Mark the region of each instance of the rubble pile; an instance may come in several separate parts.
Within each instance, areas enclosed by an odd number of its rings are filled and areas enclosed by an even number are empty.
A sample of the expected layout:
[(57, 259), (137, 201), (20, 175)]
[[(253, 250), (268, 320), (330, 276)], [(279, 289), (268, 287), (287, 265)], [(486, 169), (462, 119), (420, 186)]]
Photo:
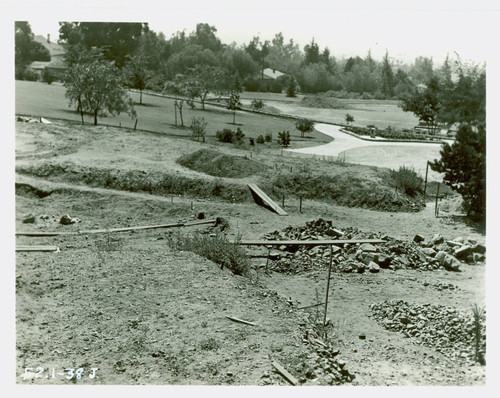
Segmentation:
[(290, 246), (285, 245), (279, 246), (280, 254), (278, 260), (272, 262), (271, 268), (275, 271), (290, 274), (294, 274), (320, 267), (325, 267), (329, 264), (330, 250), (333, 250), (333, 259), (336, 271), (349, 273), (353, 272), (362, 273), (366, 271), (376, 273), (385, 268), (393, 270), (404, 269), (413, 269), (430, 271), (442, 268), (451, 271), (459, 271), (462, 263), (474, 264), (485, 261), (486, 247), (471, 239), (466, 240), (460, 237), (447, 241), (438, 233), (427, 242), (422, 235), (416, 235), (411, 242), (403, 241), (379, 234), (363, 232), (354, 228), (340, 229), (333, 226), (330, 220), (319, 219), (308, 222), (303, 226), (289, 226), (281, 231), (275, 231), (262, 236), (266, 240), (321, 240), (344, 239), (383, 239), (386, 243), (376, 244), (349, 244), (342, 246), (314, 246), (310, 247)]
[(302, 382), (306, 379), (319, 379), (319, 384), (337, 385), (355, 380), (355, 375), (349, 372), (346, 366), (346, 362), (339, 358), (340, 351), (336, 349), (330, 344), (329, 340), (323, 341), (316, 331), (311, 322), (315, 322), (309, 319), (309, 327), (305, 328), (303, 338), (303, 343), (307, 345), (311, 353), (309, 357), (313, 365), (311, 366), (303, 364), (304, 369), (297, 369), (298, 372), (303, 375)]
[[(476, 337), (474, 317), (472, 311), (464, 313), (452, 308), (439, 305), (423, 304), (410, 304), (404, 301), (385, 301), (371, 305), (372, 314), (379, 324), (383, 325), (386, 329), (403, 333), (407, 337), (413, 339), (419, 344), (431, 347), (452, 359), (465, 359), (474, 361), (476, 357)], [(486, 313), (483, 309), (480, 320), (479, 353), (484, 357), (486, 346)]]

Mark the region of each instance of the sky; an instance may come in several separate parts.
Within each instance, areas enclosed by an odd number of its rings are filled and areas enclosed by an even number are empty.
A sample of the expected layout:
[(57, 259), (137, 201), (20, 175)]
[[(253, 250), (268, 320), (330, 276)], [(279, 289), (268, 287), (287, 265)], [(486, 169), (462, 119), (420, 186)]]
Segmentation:
[(234, 42), (241, 44), (248, 43), (254, 35), (270, 41), (278, 31), (283, 33), (286, 41), (291, 38), (303, 48), (313, 37), (322, 49), (328, 46), (330, 53), (339, 58), (358, 55), (364, 58), (369, 50), (375, 59), (381, 60), (387, 50), (390, 57), (407, 63), (412, 62), (418, 56), (432, 57), (436, 65), (442, 63), (447, 54), (457, 52), (462, 59), (483, 62), (488, 60), (493, 50), (489, 42), (493, 39), (499, 14), (498, 10), (490, 7), (488, 2), (475, 1), (471, 7), (470, 2), (421, 1), (411, 9), (400, 6), (405, 2), (377, 1), (376, 9), (371, 2), (350, 0), (348, 8), (335, 1), (307, 1), (309, 7), (297, 6), (298, 2), (277, 0), (267, 2), (255, 0), (244, 8), (225, 1), (214, 1), (208, 2), (192, 1), (186, 6), (179, 2), (156, 2), (150, 3), (146, 0), (140, 2), (143, 7), (137, 9), (137, 2), (121, 1), (110, 8), (103, 8), (103, 1), (98, 2), (92, 7), (92, 1), (85, 3), (87, 7), (50, 7), (50, 1), (42, 2), (45, 6), (40, 9), (38, 3), (19, 12), (19, 16), (30, 22), (34, 33), (44, 35), (50, 33), (52, 38), (58, 38), (58, 20), (127, 21), (148, 22), (151, 29), (165, 34), (167, 38), (178, 31), (192, 32), (199, 22), (207, 23), (216, 27), (218, 36), (224, 44)]

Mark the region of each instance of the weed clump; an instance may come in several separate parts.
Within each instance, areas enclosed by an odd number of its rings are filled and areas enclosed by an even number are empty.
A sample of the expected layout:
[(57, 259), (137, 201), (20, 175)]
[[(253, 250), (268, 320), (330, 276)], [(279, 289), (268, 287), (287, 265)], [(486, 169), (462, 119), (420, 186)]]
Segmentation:
[(248, 276), (250, 269), (250, 263), (243, 249), (235, 243), (229, 242), (225, 235), (219, 233), (212, 236), (198, 234), (188, 235), (184, 235), (178, 232), (169, 236), (169, 245), (172, 249), (182, 251), (190, 251), (220, 265), (222, 270), (225, 266), (237, 275)]
[(410, 168), (403, 165), (397, 171), (392, 169), (391, 174), (392, 182), (396, 188), (402, 189), (406, 195), (413, 197), (422, 192), (423, 180), (417, 173), (413, 168)]

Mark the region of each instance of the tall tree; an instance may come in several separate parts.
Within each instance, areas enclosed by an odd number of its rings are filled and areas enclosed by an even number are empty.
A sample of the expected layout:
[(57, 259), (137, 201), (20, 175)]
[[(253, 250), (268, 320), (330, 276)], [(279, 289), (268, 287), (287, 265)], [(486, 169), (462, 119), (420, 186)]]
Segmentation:
[(35, 41), (34, 40), (34, 36), (31, 30), (31, 27), (29, 23), (25, 21), (15, 21), (15, 61), (16, 71), (24, 69), (33, 61), (50, 61), (51, 59), (49, 51), (41, 44)]
[(380, 89), (386, 98), (390, 98), (394, 96), (394, 76), (389, 58), (387, 50), (383, 59), (381, 67), (381, 85)]
[(263, 79), (263, 73), (264, 69), (268, 66), (267, 57), (269, 54), (269, 41), (261, 42), (259, 37), (255, 35), (249, 44), (245, 46), (245, 51), (247, 51), (255, 62), (259, 65), (261, 72), (261, 76)]
[(139, 39), (142, 33), (149, 30), (148, 23), (96, 22), (61, 22), (59, 32), (60, 41), (69, 46), (76, 46), (88, 49), (95, 47), (101, 48), (105, 57), (109, 60), (114, 61), (116, 65), (120, 68), (124, 66), (126, 62), (126, 57), (134, 53), (139, 43)]
[(231, 77), (226, 70), (220, 67), (216, 67), (207, 65), (198, 65), (190, 70), (184, 81), (185, 90), (187, 91), (192, 98), (198, 97), (202, 105), (202, 110), (205, 110), (205, 101), (209, 93), (212, 93), (220, 96), (228, 92), (232, 84)]
[(135, 55), (133, 56), (128, 56), (129, 60), (126, 65), (125, 71), (124, 72), (130, 86), (140, 91), (140, 99), (139, 104), (142, 105), (142, 95), (143, 91), (146, 87), (148, 81), (150, 77), (150, 73), (146, 67), (147, 61), (147, 57), (143, 55)]
[(415, 90), (413, 95), (404, 97), (402, 99), (401, 108), (406, 112), (410, 111), (416, 115), (419, 119), (421, 121), (427, 124), (429, 131), (433, 132), (437, 129), (437, 125), (441, 109), (439, 81), (435, 78), (432, 78), (425, 90)]
[(189, 39), (191, 43), (199, 45), (204, 49), (210, 49), (213, 53), (217, 53), (222, 49), (222, 44), (220, 40), (216, 35), (217, 29), (213, 26), (206, 23), (198, 23), (196, 26), (196, 30), (190, 35)]
[(233, 111), (233, 124), (235, 124), (235, 112), (236, 110), (241, 108), (240, 96), (238, 92), (234, 90), (230, 93), (230, 95), (227, 101), (227, 108)]
[(305, 65), (319, 63), (320, 59), (320, 52), (318, 44), (314, 42), (314, 37), (311, 42), (304, 47), (304, 51), (305, 55), (304, 61)]

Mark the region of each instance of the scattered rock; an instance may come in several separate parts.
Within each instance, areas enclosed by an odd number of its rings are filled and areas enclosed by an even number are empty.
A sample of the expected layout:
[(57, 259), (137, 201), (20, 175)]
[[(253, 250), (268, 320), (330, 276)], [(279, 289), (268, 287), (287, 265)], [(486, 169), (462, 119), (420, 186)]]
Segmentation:
[(416, 234), (413, 239), (414, 242), (417, 243), (423, 242), (425, 239), (422, 235), (418, 234)]
[(444, 242), (444, 239), (442, 235), (438, 233), (439, 234), (435, 234), (430, 241), (431, 245), (435, 245), (440, 244)]
[(65, 225), (70, 225), (76, 223), (80, 221), (78, 218), (73, 218), (67, 214), (63, 216), (62, 216), (60, 220), (60, 224)]
[(368, 268), (369, 272), (376, 273), (380, 271), (380, 266), (376, 263), (372, 261), (368, 264)]
[(36, 221), (36, 216), (34, 214), (30, 214), (24, 218), (23, 223), (35, 223)]

